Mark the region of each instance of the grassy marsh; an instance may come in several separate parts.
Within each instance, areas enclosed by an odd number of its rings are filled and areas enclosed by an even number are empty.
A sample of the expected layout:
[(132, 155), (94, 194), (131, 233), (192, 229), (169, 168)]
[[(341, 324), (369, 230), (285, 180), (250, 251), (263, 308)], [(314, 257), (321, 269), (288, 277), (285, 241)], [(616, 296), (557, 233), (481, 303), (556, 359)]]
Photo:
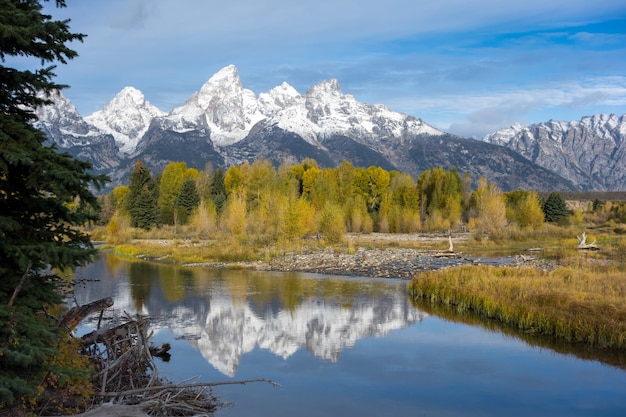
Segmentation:
[(475, 266), (465, 266), (422, 273), (415, 277), (410, 284), (410, 290), (413, 297), (451, 306), (458, 312), (470, 311), (528, 333), (549, 336), (572, 342), (580, 342), (604, 348), (626, 348), (626, 274), (623, 267), (617, 267), (610, 262), (584, 258), (576, 260), (568, 258), (568, 264), (551, 271), (542, 271), (530, 268)]

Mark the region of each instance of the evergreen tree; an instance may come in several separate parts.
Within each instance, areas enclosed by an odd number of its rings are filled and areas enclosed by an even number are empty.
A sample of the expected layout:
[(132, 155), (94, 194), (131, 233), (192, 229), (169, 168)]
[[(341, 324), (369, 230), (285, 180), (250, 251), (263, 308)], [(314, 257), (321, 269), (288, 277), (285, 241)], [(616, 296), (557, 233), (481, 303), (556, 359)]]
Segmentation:
[(142, 161), (137, 161), (130, 177), (129, 193), (126, 198), (126, 208), (130, 216), (132, 227), (137, 227), (149, 230), (150, 228), (159, 224), (158, 193), (158, 187), (147, 168)]
[[(41, 2), (32, 0), (0, 0), (0, 100), (0, 409), (13, 404), (23, 395), (33, 395), (49, 370), (59, 377), (59, 371), (46, 368), (45, 358), (54, 353), (58, 340), (46, 318), (44, 306), (59, 304), (62, 300), (56, 289), (59, 278), (51, 271), (82, 265), (90, 261), (95, 252), (88, 237), (75, 227), (97, 220), (97, 200), (90, 190), (91, 186), (100, 187), (106, 179), (89, 173), (92, 165), (77, 160), (66, 153), (59, 153), (55, 147), (46, 145), (46, 136), (30, 124), (36, 117), (33, 111), (38, 105), (52, 104), (47, 95), (63, 87), (53, 82), (55, 62), (65, 63), (77, 55), (65, 44), (80, 39), (85, 35), (71, 33), (67, 21), (54, 21), (51, 16), (43, 14)], [(24, 69), (24, 61), (32, 60), (31, 65), (43, 67), (35, 71), (15, 69), (4, 64), (18, 56), (20, 62), (14, 65)], [(57, 0), (57, 6), (65, 7), (64, 1)], [(76, 202), (75, 209), (70, 210), (67, 205)]]
[(180, 193), (177, 198), (176, 205), (178, 212), (179, 219), (181, 224), (186, 224), (189, 217), (194, 209), (197, 208), (200, 202), (200, 197), (197, 191), (196, 185), (194, 179), (188, 178), (183, 183)]
[(211, 189), (211, 198), (218, 214), (221, 212), (226, 201), (226, 191), (224, 181), (224, 172), (222, 168), (218, 168), (214, 173)]
[(558, 222), (563, 218), (569, 215), (569, 212), (566, 205), (565, 201), (559, 192), (551, 192), (548, 197), (543, 204), (543, 210), (546, 222)]

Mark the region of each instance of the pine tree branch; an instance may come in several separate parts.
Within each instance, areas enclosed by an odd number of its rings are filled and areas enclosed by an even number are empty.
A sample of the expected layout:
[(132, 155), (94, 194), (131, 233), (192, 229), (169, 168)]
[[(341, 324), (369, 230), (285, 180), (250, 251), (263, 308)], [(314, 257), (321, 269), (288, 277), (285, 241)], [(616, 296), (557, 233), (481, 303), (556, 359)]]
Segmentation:
[(18, 294), (21, 290), (26, 280), (32, 266), (32, 262), (29, 262), (29, 263), (19, 283), (15, 289), (8, 303), (9, 308), (13, 305)]

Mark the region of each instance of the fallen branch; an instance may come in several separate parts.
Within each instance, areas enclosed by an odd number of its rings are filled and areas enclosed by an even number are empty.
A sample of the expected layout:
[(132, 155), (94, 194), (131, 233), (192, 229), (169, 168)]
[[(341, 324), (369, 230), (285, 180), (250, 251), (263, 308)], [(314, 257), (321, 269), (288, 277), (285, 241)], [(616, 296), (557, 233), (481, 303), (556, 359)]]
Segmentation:
[(244, 385), (249, 383), (264, 382), (276, 387), (280, 387), (280, 384), (268, 379), (261, 378), (256, 379), (233, 381), (210, 382), (186, 384), (173, 384), (154, 386), (140, 388), (117, 392), (110, 392), (100, 395), (104, 397), (120, 397), (141, 394), (153, 391), (177, 389), (202, 388), (226, 385)]
[(70, 331), (77, 327), (84, 318), (93, 313), (102, 311), (114, 305), (112, 298), (107, 297), (82, 306), (73, 307), (73, 308), (66, 312), (59, 322), (57, 327), (65, 328)]
[[(139, 315), (132, 319), (127, 313), (124, 322), (114, 327), (100, 328), (81, 337), (82, 353), (89, 357), (96, 369), (92, 378), (95, 393), (94, 400), (98, 407), (81, 415), (81, 417), (112, 416), (130, 416), (143, 417), (148, 415), (171, 416), (211, 416), (217, 408), (224, 405), (211, 393), (211, 387), (223, 385), (244, 385), (250, 383), (265, 382), (278, 387), (276, 382), (263, 378), (235, 381), (211, 382), (195, 382), (188, 380), (178, 384), (173, 384), (158, 377), (158, 371), (153, 358), (153, 352), (166, 353), (169, 346), (164, 345), (158, 350), (148, 344), (152, 334), (148, 332), (148, 319)], [(60, 327), (71, 329), (78, 325), (82, 319), (93, 312), (102, 311), (114, 304), (109, 297), (89, 304), (71, 309), (59, 322)]]
[(96, 408), (90, 410), (84, 413), (75, 415), (72, 417), (150, 417), (147, 413), (143, 411), (141, 405), (125, 405), (121, 404), (105, 403)]
[(29, 263), (23, 275), (13, 293), (8, 303), (9, 308), (13, 305), (18, 294), (21, 290), (27, 278), (29, 273), (32, 266), (32, 262), (29, 262)]
[(595, 239), (591, 244), (587, 244), (586, 241), (587, 235), (586, 237), (586, 232), (583, 232), (581, 236), (577, 236), (578, 243), (577, 248), (577, 249), (582, 250), (599, 250), (600, 248), (595, 243)]

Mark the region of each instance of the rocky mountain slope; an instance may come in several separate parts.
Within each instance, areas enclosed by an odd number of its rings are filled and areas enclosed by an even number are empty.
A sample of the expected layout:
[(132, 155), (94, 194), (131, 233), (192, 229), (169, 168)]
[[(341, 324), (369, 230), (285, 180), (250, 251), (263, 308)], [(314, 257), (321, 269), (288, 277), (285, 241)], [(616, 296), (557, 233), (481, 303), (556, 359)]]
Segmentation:
[(517, 124), (485, 136), (484, 141), (504, 146), (516, 152), (535, 163), (560, 175), (576, 184), (583, 190), (612, 191), (626, 190), (626, 116), (608, 115), (602, 114), (583, 118), (579, 121), (562, 122), (553, 120), (525, 127)]
[(54, 97), (55, 104), (44, 109), (38, 109), (39, 125), (58, 146), (91, 161), (97, 171), (109, 174), (116, 185), (126, 180), (135, 160), (142, 159), (156, 174), (170, 161), (182, 161), (201, 169), (210, 161), (215, 166), (227, 167), (262, 157), (269, 159), (277, 165), (283, 162), (296, 163), (307, 157), (315, 158), (322, 167), (334, 166), (347, 159), (357, 166), (377, 165), (389, 170), (396, 169), (417, 176), (426, 169), (441, 166), (448, 169), (455, 167), (462, 173), (469, 172), (475, 181), (482, 175), (497, 183), (504, 189), (573, 190), (577, 188), (573, 182), (533, 163), (507, 147), (449, 135), (412, 116), (392, 111), (383, 105), (372, 105), (359, 102), (350, 94), (343, 93), (337, 80), (321, 81), (302, 95), (286, 83), (258, 96), (243, 87), (236, 68), (228, 66), (219, 71), (183, 104), (166, 113), (152, 106), (137, 89), (126, 87), (103, 109), (83, 119), (62, 95)]
[(56, 144), (60, 150), (68, 152), (80, 159), (92, 162), (95, 171), (111, 173), (118, 169), (123, 162), (124, 156), (112, 135), (106, 133), (84, 120), (78, 112), (73, 104), (59, 92), (50, 97), (54, 104), (36, 109), (37, 120), (34, 125), (45, 133), (49, 141)]
[(139, 141), (146, 132), (152, 120), (156, 117), (166, 116), (166, 113), (160, 110), (146, 101), (144, 95), (138, 90), (132, 87), (125, 87), (105, 108), (92, 114), (84, 119), (89, 124), (114, 137), (117, 144), (123, 153), (132, 153), (135, 149)]

